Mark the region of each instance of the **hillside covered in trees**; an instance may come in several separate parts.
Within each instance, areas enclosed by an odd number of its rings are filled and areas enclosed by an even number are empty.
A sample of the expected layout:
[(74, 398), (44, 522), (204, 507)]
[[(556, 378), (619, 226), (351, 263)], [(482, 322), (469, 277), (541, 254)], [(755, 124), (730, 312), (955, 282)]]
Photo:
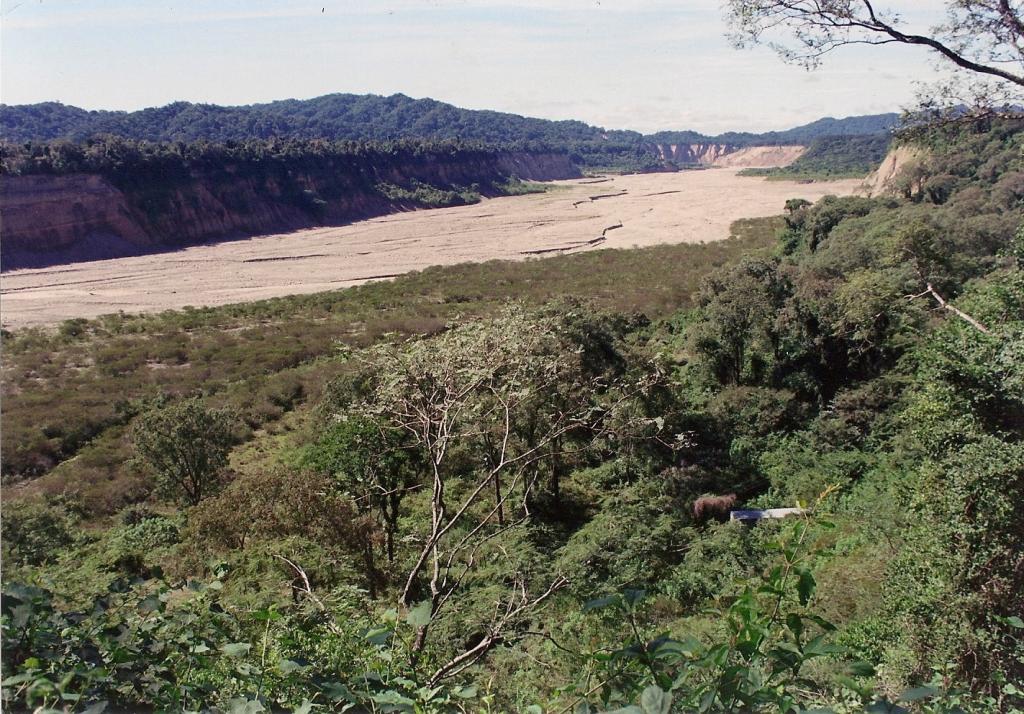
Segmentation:
[[(5, 707), (133, 710), (447, 712), (936, 711), (1009, 712), (1024, 708), (1024, 534), (1019, 516), (1024, 482), (1024, 124), (980, 119), (937, 128), (916, 137), (916, 154), (884, 195), (789, 202), (784, 217), (743, 222), (729, 241), (439, 269), (346, 291), (210, 309), (68, 321), (55, 332), (28, 329), (5, 335), (3, 694)], [(799, 507), (805, 515), (752, 526), (726, 521), (729, 508)]]
[(463, 109), (431, 99), (415, 99), (399, 94), (386, 97), (374, 95), (333, 94), (307, 100), (288, 100), (246, 106), (228, 107), (182, 102), (132, 112), (90, 111), (57, 103), (13, 106), (0, 104), (0, 139), (14, 143), (62, 140), (77, 142), (103, 135), (155, 142), (238, 142), (274, 139), (385, 141), (404, 139), (452, 140), (479, 142), (515, 148), (567, 150), (580, 167), (625, 170), (664, 169), (656, 148), (660, 144), (723, 144), (733, 146), (807, 144), (817, 138), (886, 134), (898, 123), (896, 113), (835, 119), (827, 118), (785, 131), (762, 133), (730, 132), (712, 137), (691, 131), (663, 132), (647, 136), (635, 131), (608, 130), (576, 121), (551, 121), (492, 111)]
[(863, 177), (877, 168), (890, 148), (891, 138), (885, 133), (860, 136), (827, 136), (814, 139), (809, 145), (806, 150), (796, 161), (785, 167), (745, 169), (742, 174), (753, 176), (766, 176), (780, 179), (797, 178), (818, 178), (827, 179), (841, 177)]
[(230, 107), (182, 102), (132, 112), (112, 111), (90, 111), (53, 102), (30, 105), (0, 105), (0, 138), (13, 142), (63, 139), (77, 141), (104, 133), (147, 141), (205, 141), (220, 142), (278, 138), (345, 140), (453, 139), (501, 144), (538, 141), (553, 146), (600, 141), (616, 144), (638, 143), (642, 140), (665, 143), (801, 144), (822, 136), (881, 134), (895, 127), (897, 114), (882, 114), (841, 119), (825, 118), (791, 130), (758, 134), (737, 132), (713, 136), (692, 132), (663, 132), (645, 137), (638, 132), (598, 128), (579, 121), (552, 121), (487, 110), (468, 110), (431, 99), (414, 99), (398, 93), (392, 96), (333, 94), (306, 100), (284, 100), (263, 104)]

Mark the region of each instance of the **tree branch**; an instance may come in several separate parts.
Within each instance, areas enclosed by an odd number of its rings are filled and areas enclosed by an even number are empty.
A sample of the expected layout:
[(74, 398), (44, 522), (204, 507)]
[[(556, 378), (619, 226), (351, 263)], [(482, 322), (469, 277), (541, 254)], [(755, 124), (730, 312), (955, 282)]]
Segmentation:
[(926, 289), (920, 293), (913, 295), (907, 296), (907, 300), (913, 300), (926, 295), (931, 295), (941, 308), (951, 312), (965, 321), (984, 334), (990, 335), (991, 331), (977, 320), (948, 302), (940, 295), (935, 291), (931, 283), (926, 283)]

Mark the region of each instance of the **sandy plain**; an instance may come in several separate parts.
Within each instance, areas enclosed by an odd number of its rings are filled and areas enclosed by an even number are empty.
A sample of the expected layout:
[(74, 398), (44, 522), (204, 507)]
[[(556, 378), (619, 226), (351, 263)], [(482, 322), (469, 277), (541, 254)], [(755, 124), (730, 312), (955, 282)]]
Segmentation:
[(373, 280), (386, 279), (431, 266), (502, 259), (521, 260), (589, 250), (720, 240), (728, 237), (730, 224), (737, 219), (780, 214), (787, 198), (814, 200), (828, 194), (845, 195), (858, 191), (860, 180), (805, 184), (739, 176), (734, 168), (716, 168), (698, 171), (632, 175), (555, 182), (548, 193), (487, 199), (476, 205), (393, 214), (337, 227), (327, 227), (192, 247), (165, 253), (10, 272), (0, 275), (0, 322), (7, 328), (53, 324), (69, 318), (92, 317), (115, 312), (149, 312), (188, 306), (212, 306), (343, 288)]

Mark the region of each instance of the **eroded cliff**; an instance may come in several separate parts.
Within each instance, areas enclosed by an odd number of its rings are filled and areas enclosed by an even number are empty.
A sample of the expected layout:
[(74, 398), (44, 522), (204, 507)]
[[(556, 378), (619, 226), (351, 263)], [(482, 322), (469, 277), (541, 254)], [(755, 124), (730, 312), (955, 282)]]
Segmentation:
[(863, 190), (870, 196), (875, 196), (896, 193), (898, 189), (896, 185), (898, 179), (907, 171), (907, 183), (905, 190), (912, 194), (919, 193), (921, 188), (921, 179), (912, 175), (914, 167), (926, 156), (926, 151), (917, 146), (902, 145), (891, 148), (877, 169), (865, 179)]
[(796, 160), (806, 149), (802, 146), (740, 146), (731, 144), (711, 143), (699, 143), (695, 144), (653, 144), (654, 150), (663, 162), (680, 166), (714, 166), (740, 168), (787, 166)]
[[(393, 161), (313, 161), (298, 169), (255, 171), (229, 166), (194, 171), (187, 179), (134, 181), (120, 185), (105, 176), (87, 174), (0, 176), (0, 269), (36, 267), (146, 253), (231, 238), (290, 231), (320, 225), (337, 225), (364, 218), (423, 206), (412, 195), (412, 190), (426, 188), (443, 196), (452, 191), (475, 191), (486, 195), (500, 192), (499, 186), (513, 176), (527, 180), (551, 180), (577, 177), (579, 172), (566, 155), (556, 153), (474, 152), (399, 158)], [(399, 189), (382, 191), (382, 185)]]

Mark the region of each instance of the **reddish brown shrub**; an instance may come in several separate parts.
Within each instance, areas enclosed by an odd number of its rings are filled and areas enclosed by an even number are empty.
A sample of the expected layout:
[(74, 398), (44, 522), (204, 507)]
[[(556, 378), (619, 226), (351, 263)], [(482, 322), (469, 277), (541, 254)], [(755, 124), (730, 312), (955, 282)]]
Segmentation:
[(693, 514), (695, 519), (699, 522), (703, 522), (711, 518), (719, 520), (725, 520), (737, 501), (737, 495), (734, 493), (722, 496), (706, 496), (696, 499), (693, 504)]

